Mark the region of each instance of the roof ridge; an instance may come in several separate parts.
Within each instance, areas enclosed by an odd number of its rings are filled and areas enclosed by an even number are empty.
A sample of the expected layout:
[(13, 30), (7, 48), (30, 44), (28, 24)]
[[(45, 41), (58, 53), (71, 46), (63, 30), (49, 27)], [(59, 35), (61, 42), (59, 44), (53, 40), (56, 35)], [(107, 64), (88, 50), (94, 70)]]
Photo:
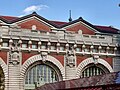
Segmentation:
[(69, 23), (65, 21), (54, 20), (50, 20), (48, 21), (58, 22), (62, 22)]

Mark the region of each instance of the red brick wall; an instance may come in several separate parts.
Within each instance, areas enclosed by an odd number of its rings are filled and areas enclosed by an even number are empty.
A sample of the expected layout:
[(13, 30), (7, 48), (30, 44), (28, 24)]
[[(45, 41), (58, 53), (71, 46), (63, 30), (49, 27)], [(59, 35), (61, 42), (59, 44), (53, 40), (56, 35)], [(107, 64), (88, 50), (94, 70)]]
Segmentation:
[(6, 64), (7, 64), (7, 52), (3, 51), (0, 52), (0, 57), (3, 59)]
[(93, 31), (89, 29), (85, 26), (79, 23), (80, 24), (77, 24), (71, 27), (68, 27), (67, 30), (70, 31), (79, 32), (77, 31), (82, 30), (83, 35), (84, 34), (87, 34), (94, 35), (94, 31)]
[(25, 22), (23, 22), (20, 24), (18, 25), (22, 27), (20, 28), (31, 29), (32, 29), (32, 25), (36, 25), (37, 28), (35, 29), (39, 30), (43, 30), (50, 31), (50, 27), (41, 22), (34, 19), (33, 20), (29, 20)]
[(84, 60), (88, 58), (87, 56), (77, 56), (76, 58), (77, 62), (77, 66)]
[(64, 55), (51, 55), (54, 57), (58, 60), (59, 60), (59, 61), (64, 67)]
[(113, 58), (111, 57), (107, 57), (105, 58), (101, 58), (104, 59), (106, 61), (113, 67)]
[(28, 53), (22, 52), (22, 64), (29, 58), (35, 55), (34, 53)]

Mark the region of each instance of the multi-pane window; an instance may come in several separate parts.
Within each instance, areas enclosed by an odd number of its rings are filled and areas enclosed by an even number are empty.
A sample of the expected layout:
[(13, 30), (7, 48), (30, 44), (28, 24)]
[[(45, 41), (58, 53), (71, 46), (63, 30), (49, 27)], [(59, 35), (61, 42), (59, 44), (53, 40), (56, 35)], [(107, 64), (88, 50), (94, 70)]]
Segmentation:
[[(30, 86), (35, 86), (35, 82), (36, 83), (40, 85), (47, 83), (50, 83), (59, 81), (58, 78), (58, 76), (54, 69), (49, 66), (42, 64), (38, 64), (40, 65), (37, 65), (30, 69), (27, 74), (25, 80), (25, 86), (28, 86), (26, 85)], [(32, 89), (34, 87), (30, 88)]]
[(105, 73), (101, 68), (94, 65), (95, 66), (91, 66), (85, 69), (82, 73), (81, 77), (88, 77), (97, 75), (101, 75)]

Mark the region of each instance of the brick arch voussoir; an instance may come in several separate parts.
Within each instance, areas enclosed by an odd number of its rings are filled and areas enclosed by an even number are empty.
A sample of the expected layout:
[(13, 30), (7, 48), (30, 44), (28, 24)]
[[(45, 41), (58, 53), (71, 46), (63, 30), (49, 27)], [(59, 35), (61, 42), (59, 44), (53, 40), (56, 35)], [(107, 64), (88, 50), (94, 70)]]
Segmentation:
[(8, 83), (8, 68), (6, 64), (2, 58), (0, 58), (0, 66), (2, 67), (5, 78), (5, 83), (4, 81), (5, 85), (5, 90), (8, 90), (6, 89), (8, 85), (7, 81)]
[(9, 76), (8, 75), (8, 71), (7, 66), (3, 59), (1, 57), (0, 59), (0, 66), (2, 67), (5, 77)]

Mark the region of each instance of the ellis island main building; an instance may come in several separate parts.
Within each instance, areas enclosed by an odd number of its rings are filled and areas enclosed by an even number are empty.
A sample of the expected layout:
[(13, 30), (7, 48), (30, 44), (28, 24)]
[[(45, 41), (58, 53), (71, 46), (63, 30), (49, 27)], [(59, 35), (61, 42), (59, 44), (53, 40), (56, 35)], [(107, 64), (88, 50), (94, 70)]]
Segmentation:
[(96, 75), (101, 75), (107, 73), (116, 72), (120, 70), (120, 58), (119, 47), (120, 43), (119, 38), (119, 30), (111, 26), (102, 26), (94, 25), (88, 22), (81, 17), (77, 19), (72, 21), (70, 17), (69, 22), (52, 21), (42, 17), (35, 12), (33, 13), (22, 17), (0, 16), (0, 82), (0, 86), (1, 90), (31, 90), (42, 85), (46, 83), (50, 83), (67, 80), (88, 77)]

